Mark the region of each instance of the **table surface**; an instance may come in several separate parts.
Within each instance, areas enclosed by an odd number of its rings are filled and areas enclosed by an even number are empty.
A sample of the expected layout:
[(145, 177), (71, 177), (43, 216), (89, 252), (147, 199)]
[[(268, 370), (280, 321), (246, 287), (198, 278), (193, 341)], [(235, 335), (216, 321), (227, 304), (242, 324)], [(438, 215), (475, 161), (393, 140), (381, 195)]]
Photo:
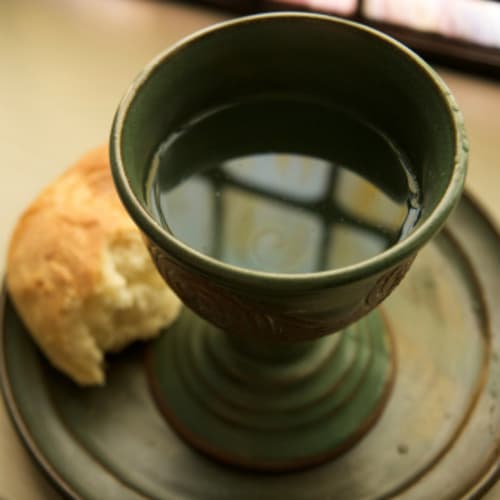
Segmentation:
[[(226, 13), (181, 2), (140, 0), (1, 0), (0, 5), (0, 59), (2, 74), (0, 81), (0, 105), (1, 169), (4, 181), (0, 185), (0, 272), (4, 269), (5, 254), (12, 229), (20, 213), (40, 189), (90, 148), (107, 141), (113, 114), (121, 97), (133, 78), (153, 56), (185, 35), (228, 17)], [(437, 68), (455, 95), (464, 114), (471, 145), (470, 163), (467, 187), (500, 224), (500, 199), (497, 192), (500, 186), (500, 83)], [(18, 440), (3, 403), (0, 399), (0, 500), (33, 500), (57, 498), (51, 487), (41, 475)], [(488, 499), (500, 498), (500, 486), (486, 495)]]

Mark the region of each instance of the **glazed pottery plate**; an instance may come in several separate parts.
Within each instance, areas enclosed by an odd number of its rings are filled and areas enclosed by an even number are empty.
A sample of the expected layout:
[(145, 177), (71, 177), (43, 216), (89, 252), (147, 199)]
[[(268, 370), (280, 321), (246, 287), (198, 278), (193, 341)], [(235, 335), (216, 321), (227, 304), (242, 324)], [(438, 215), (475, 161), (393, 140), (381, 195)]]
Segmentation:
[(144, 360), (148, 345), (137, 345), (108, 360), (108, 381), (102, 388), (81, 389), (52, 369), (41, 355), (17, 315), (7, 294), (2, 297), (1, 381), (8, 408), (20, 434), (36, 460), (63, 493), (70, 497), (120, 500), (144, 498), (223, 500), (274, 500), (279, 498), (313, 500), (336, 498), (362, 499), (383, 498), (399, 495), (406, 499), (445, 499), (463, 496), (479, 497), (494, 484), (500, 469), (500, 306), (500, 237), (488, 219), (468, 197), (464, 197), (445, 229), (420, 252), (407, 277), (380, 309), (395, 338), (397, 365), (394, 386), (385, 410), (375, 425), (353, 448), (324, 465), (286, 474), (248, 472), (220, 464), (193, 450), (173, 432), (155, 405), (147, 379)]

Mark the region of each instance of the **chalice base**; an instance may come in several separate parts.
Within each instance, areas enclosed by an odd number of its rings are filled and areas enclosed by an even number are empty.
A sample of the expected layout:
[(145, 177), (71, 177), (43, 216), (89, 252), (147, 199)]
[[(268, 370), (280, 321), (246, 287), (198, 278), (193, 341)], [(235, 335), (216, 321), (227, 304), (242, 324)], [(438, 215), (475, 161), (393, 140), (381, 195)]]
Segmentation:
[(303, 468), (330, 460), (355, 445), (378, 419), (388, 399), (395, 375), (395, 352), (391, 336), (379, 311), (374, 311), (343, 331), (314, 341), (292, 343), (268, 342), (251, 338), (245, 339), (219, 330), (185, 308), (180, 318), (167, 332), (151, 345), (148, 357), (148, 378), (158, 407), (169, 423), (187, 442), (199, 450), (222, 462), (256, 470), (282, 471)]

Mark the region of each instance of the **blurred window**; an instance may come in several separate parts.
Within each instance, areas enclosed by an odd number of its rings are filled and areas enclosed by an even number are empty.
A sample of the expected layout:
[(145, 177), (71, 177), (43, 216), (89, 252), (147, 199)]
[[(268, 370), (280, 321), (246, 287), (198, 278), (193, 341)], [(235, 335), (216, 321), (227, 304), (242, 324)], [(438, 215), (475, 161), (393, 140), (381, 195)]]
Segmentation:
[(275, 0), (274, 4), (285, 4), (290, 7), (296, 6), (304, 8), (308, 8), (314, 10), (327, 13), (332, 13), (341, 15), (350, 16), (354, 14), (358, 7), (358, 0)]
[(500, 48), (500, 3), (496, 1), (476, 0), (364, 0), (362, 11), (363, 15), (372, 20), (400, 25), (415, 30), (430, 32), (453, 38), (459, 38), (477, 44)]

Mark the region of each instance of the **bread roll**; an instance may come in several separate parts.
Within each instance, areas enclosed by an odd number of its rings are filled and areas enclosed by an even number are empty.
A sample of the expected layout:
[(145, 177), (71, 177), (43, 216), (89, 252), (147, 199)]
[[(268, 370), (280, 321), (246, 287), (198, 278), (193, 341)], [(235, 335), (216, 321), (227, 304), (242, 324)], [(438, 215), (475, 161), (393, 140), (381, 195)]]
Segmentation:
[(152, 337), (175, 320), (180, 309), (180, 301), (166, 285), (154, 267), (138, 230), (124, 209), (115, 191), (110, 170), (107, 147), (102, 147), (89, 153), (42, 192), (21, 217), (13, 233), (7, 257), (7, 284), (10, 295), (19, 314), (36, 342), (52, 364), (81, 385), (101, 384), (105, 381), (104, 364), (104, 351), (118, 351), (133, 341)]

